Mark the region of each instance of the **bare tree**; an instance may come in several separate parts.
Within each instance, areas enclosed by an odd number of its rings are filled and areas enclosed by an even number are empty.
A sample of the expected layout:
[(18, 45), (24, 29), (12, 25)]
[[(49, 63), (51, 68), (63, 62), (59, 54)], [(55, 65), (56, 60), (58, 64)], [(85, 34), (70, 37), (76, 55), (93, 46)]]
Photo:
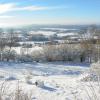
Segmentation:
[(4, 30), (0, 29), (0, 61), (4, 60), (3, 59), (3, 51), (6, 45), (6, 36), (3, 31)]
[(7, 57), (7, 61), (9, 61), (11, 56), (12, 47), (14, 47), (17, 41), (17, 36), (16, 31), (15, 33), (13, 29), (9, 29), (11, 30), (8, 30), (7, 39), (7, 45), (9, 48), (8, 53), (9, 57)]
[(100, 50), (100, 45), (99, 41), (100, 41), (99, 37), (97, 38), (94, 37), (99, 35), (96, 34), (98, 34), (97, 30), (97, 26), (95, 25), (91, 25), (84, 30), (88, 30), (84, 32), (83, 32), (81, 36), (80, 34), (81, 38), (81, 46), (84, 51), (84, 54), (88, 59), (90, 63), (92, 60), (97, 61), (97, 57), (99, 59), (98, 57), (100, 56), (99, 54), (100, 54), (99, 48)]

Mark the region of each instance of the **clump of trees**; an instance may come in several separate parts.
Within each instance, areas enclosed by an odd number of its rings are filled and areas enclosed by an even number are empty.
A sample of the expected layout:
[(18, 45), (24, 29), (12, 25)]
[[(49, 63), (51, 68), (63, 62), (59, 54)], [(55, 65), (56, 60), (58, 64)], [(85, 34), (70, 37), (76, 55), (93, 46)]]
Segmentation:
[(49, 45), (44, 47), (44, 54), (47, 61), (73, 61), (74, 62), (75, 61), (80, 62), (82, 52), (81, 51), (80, 44), (74, 45), (76, 44), (62, 44), (58, 45)]
[(9, 32), (5, 33), (4, 33), (2, 29), (0, 29), (0, 61), (7, 60), (7, 61), (12, 60), (16, 59), (15, 58), (15, 54), (16, 55), (15, 51), (12, 50), (12, 46), (13, 48), (16, 44), (18, 39), (17, 40), (17, 35), (14, 31), (14, 30), (11, 29), (7, 31)]

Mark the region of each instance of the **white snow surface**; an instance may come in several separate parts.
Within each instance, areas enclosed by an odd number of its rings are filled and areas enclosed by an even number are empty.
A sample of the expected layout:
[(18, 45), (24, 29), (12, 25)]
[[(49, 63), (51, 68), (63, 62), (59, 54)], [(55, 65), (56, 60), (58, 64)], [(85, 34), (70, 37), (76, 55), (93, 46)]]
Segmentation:
[[(49, 63), (34, 63), (36, 62), (30, 63), (18, 63), (8, 62), (10, 63), (1, 62), (0, 65), (0, 88), (2, 84), (4, 81), (7, 87), (6, 94), (7, 96), (11, 93), (16, 89), (16, 85), (19, 81), (19, 87), (27, 94), (31, 92), (32, 94), (32, 98), (34, 98), (30, 100), (89, 100), (91, 99), (90, 98), (94, 98), (91, 91), (91, 83), (95, 88), (96, 93), (98, 93), (98, 86), (96, 82), (85, 82), (80, 80), (87, 74), (84, 74), (89, 72), (89, 65), (87, 64), (70, 64), (61, 62)], [(43, 86), (36, 86), (35, 83), (36, 81), (40, 81), (40, 83), (43, 83)], [(88, 92), (89, 94), (91, 97), (88, 96)], [(7, 100), (9, 99), (5, 99), (3, 100)], [(94, 100), (96, 99), (92, 99), (91, 100)], [(100, 100), (98, 99), (97, 99), (96, 100)], [(98, 97), (99, 99), (99, 96)]]
[[(44, 48), (37, 46), (35, 46), (31, 48), (28, 48), (29, 53), (28, 51), (29, 55), (30, 54), (35, 51), (41, 51), (42, 53), (43, 49)], [(21, 47), (12, 47), (12, 51), (13, 49), (17, 54), (21, 54), (21, 52), (23, 48)], [(24, 48), (24, 54), (27, 54), (27, 48)]]
[(68, 33), (62, 33), (56, 34), (60, 37), (67, 36), (73, 36), (71, 37), (75, 36), (78, 36), (78, 33), (72, 32)]
[(32, 35), (41, 34), (46, 36), (50, 36), (55, 34), (57, 32), (49, 31), (30, 31), (29, 34), (34, 34)]

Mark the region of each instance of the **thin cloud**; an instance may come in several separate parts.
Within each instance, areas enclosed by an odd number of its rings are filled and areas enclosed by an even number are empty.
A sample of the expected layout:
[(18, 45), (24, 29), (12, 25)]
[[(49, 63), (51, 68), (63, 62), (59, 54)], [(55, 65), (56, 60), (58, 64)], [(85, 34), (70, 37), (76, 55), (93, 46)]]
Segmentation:
[(48, 7), (38, 6), (28, 6), (20, 7), (14, 3), (10, 3), (6, 4), (0, 4), (0, 14), (1, 14), (13, 11), (23, 11), (23, 10), (27, 11), (31, 11), (44, 10), (48, 9)]
[(19, 11), (25, 10), (30, 11), (43, 10), (45, 10), (49, 8), (47, 7), (35, 6), (28, 6), (24, 7), (17, 7), (12, 10)]
[(15, 6), (15, 4), (13, 3), (10, 3), (6, 4), (0, 4), (0, 14), (1, 14), (11, 11)]

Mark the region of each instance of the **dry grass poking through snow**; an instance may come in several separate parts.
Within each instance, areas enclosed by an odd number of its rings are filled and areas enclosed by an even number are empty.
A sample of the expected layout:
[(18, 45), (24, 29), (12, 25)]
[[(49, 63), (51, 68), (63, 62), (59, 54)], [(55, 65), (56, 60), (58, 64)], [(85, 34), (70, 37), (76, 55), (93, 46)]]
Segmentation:
[(7, 90), (9, 90), (9, 85), (8, 87), (6, 81), (5, 81), (3, 82), (2, 83), (0, 87), (0, 100), (32, 100), (32, 91), (29, 95), (29, 93), (25, 93), (24, 90), (21, 89), (19, 85), (20, 84), (18, 80), (17, 84), (16, 89), (13, 91), (14, 92), (9, 94)]
[[(15, 90), (9, 94), (8, 92), (9, 88), (9, 86), (6, 81), (2, 82), (2, 84), (0, 86), (0, 100), (39, 100), (37, 99), (33, 99), (33, 97), (31, 97), (35, 94), (31, 93), (33, 92), (27, 93), (22, 89), (21, 89), (20, 85), (20, 81), (18, 80), (17, 79), (17, 84)], [(71, 94), (73, 98), (71, 99), (63, 99), (66, 100), (100, 100), (100, 85), (99, 85), (97, 81), (97, 83), (91, 82), (89, 80), (88, 84), (84, 84), (84, 90), (83, 90), (85, 94), (86, 95), (80, 94), (79, 96), (73, 92), (71, 93), (73, 94)], [(42, 97), (41, 100), (43, 100)]]

